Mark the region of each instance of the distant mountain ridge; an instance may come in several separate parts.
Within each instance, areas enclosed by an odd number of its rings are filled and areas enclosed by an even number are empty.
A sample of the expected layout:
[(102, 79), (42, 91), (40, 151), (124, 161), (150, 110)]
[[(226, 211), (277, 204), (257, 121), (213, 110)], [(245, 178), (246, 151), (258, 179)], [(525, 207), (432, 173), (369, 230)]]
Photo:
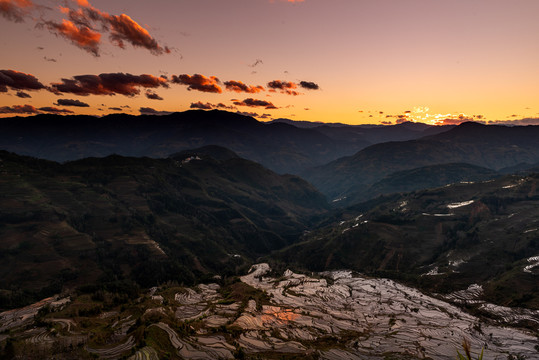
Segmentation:
[(306, 170), (300, 174), (332, 199), (364, 191), (382, 178), (395, 172), (427, 166), (453, 162), (464, 163), (496, 170), (516, 165), (523, 162), (533, 164), (539, 162), (539, 126), (513, 127), (485, 125), (474, 123), (464, 123), (446, 132), (421, 138), (416, 140), (382, 143), (373, 145), (361, 150), (352, 156), (344, 157), (322, 166)]
[(373, 198), (378, 196), (396, 193), (402, 193), (438, 187), (461, 182), (474, 182), (487, 180), (502, 176), (499, 173), (491, 169), (463, 163), (450, 163), (442, 164), (432, 165), (394, 172), (386, 176), (369, 187), (351, 194), (338, 205), (359, 203)]
[(362, 143), (366, 146), (378, 143), (393, 141), (403, 141), (415, 139), (429, 135), (433, 135), (447, 131), (455, 127), (454, 125), (435, 126), (422, 123), (408, 121), (399, 124), (391, 125), (378, 125), (372, 124), (358, 125), (354, 125), (339, 123), (329, 123), (302, 121), (298, 121), (287, 119), (276, 119), (267, 123), (284, 123), (302, 128), (314, 129), (322, 133), (335, 140), (343, 142)]
[(308, 168), (325, 164), (338, 158), (353, 154), (371, 144), (393, 140), (409, 140), (427, 135), (426, 131), (447, 131), (442, 127), (428, 127), (418, 124), (403, 124), (386, 127), (367, 128), (348, 126), (333, 127), (322, 124), (311, 128), (301, 128), (299, 124), (278, 122), (268, 123), (260, 122), (251, 117), (229, 112), (216, 110), (208, 111), (190, 110), (185, 112), (161, 116), (115, 114), (102, 117), (82, 116), (39, 115), (24, 118), (20, 117), (0, 119), (0, 149), (24, 155), (62, 162), (89, 157), (102, 157), (114, 154), (126, 156), (162, 158), (181, 151), (211, 145), (225, 146), (243, 157), (260, 163), (276, 172), (297, 174)]

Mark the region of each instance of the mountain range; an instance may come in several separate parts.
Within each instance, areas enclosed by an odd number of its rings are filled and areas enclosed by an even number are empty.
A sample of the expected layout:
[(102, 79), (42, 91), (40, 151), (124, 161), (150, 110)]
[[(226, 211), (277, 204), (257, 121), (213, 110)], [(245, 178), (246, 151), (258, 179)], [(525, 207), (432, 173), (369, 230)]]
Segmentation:
[(279, 122), (267, 123), (260, 122), (251, 117), (218, 110), (209, 111), (192, 110), (184, 112), (161, 116), (148, 115), (134, 116), (123, 114), (108, 115), (103, 117), (81, 116), (40, 115), (29, 117), (4, 118), (0, 123), (0, 148), (15, 153), (61, 162), (91, 157), (102, 157), (114, 154), (126, 156), (161, 158), (180, 151), (210, 145), (225, 146), (247, 159), (258, 162), (276, 172), (297, 174), (301, 171), (311, 167), (321, 165), (344, 156), (353, 154), (369, 145), (387, 141), (416, 139), (432, 132), (446, 131), (443, 127), (413, 124), (366, 128), (347, 126), (336, 127), (318, 126), (311, 128), (300, 128), (288, 123)]
[(301, 176), (308, 180), (331, 199), (351, 196), (357, 200), (366, 200), (365, 196), (357, 195), (367, 193), (368, 188), (392, 173), (432, 165), (451, 163), (465, 163), (497, 170), (523, 163), (532, 164), (539, 162), (539, 126), (508, 127), (504, 126), (484, 125), (469, 122), (460, 125), (448, 131), (414, 140), (382, 143), (370, 146), (351, 156), (341, 158), (322, 166), (309, 169), (301, 173)]

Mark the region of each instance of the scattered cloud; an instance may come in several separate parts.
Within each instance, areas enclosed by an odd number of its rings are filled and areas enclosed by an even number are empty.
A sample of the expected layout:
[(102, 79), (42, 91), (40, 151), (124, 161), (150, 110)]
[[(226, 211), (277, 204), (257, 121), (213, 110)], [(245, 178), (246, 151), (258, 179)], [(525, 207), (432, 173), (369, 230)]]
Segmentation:
[(54, 21), (47, 21), (42, 24), (53, 33), (59, 36), (61, 36), (71, 41), (73, 44), (97, 57), (99, 54), (99, 47), (101, 38), (101, 34), (93, 30), (89, 27), (85, 25), (78, 25), (71, 21), (63, 18), (61, 24)]
[(159, 44), (150, 34), (147, 30), (126, 14), (113, 15), (95, 8), (87, 1), (72, 1), (78, 5), (77, 10), (67, 6), (60, 6), (59, 9), (67, 18), (59, 22), (48, 20), (41, 20), (37, 27), (44, 27), (56, 35), (61, 36), (69, 40), (77, 46), (91, 53), (96, 57), (100, 55), (100, 48), (102, 33), (108, 33), (111, 43), (116, 46), (125, 49), (127, 43), (135, 47), (145, 48), (155, 55), (167, 54), (171, 52), (170, 48)]
[(318, 90), (320, 89), (319, 85), (313, 82), (305, 81), (300, 81), (299, 86), (305, 89), (310, 90)]
[(122, 111), (122, 108), (118, 107), (110, 107), (107, 109), (111, 110), (116, 111)]
[(20, 98), (31, 98), (31, 95), (22, 91), (17, 91), (16, 96)]
[(222, 93), (222, 88), (218, 85), (220, 82), (218, 78), (214, 76), (207, 77), (203, 75), (199, 74), (190, 75), (186, 74), (175, 76), (177, 75), (172, 76), (171, 82), (174, 83), (188, 86), (188, 90), (195, 90), (203, 92), (214, 93)]
[(288, 89), (293, 89), (297, 88), (297, 85), (295, 83), (291, 82), (284, 81), (280, 80), (275, 80), (268, 82), (267, 86), (272, 89), (277, 89), (281, 90)]
[(31, 0), (0, 0), (0, 14), (8, 20), (16, 22), (23, 22), (25, 17), (29, 14), (29, 11), (34, 5)]
[(0, 107), (0, 114), (35, 114), (39, 113), (39, 110), (34, 107), (35, 106), (29, 105), (16, 105), (12, 106), (4, 106)]
[(56, 62), (58, 61), (54, 58), (49, 58), (46, 56), (44, 56), (43, 59), (49, 62)]
[(267, 83), (268, 88), (270, 88), (272, 92), (276, 92), (278, 90), (282, 93), (295, 96), (300, 95), (300, 93), (294, 90), (292, 90), (297, 88), (297, 84), (290, 82), (279, 80), (274, 80)]
[(251, 86), (247, 85), (240, 81), (230, 80), (232, 81), (227, 81), (223, 83), (228, 91), (232, 91), (240, 93), (242, 92), (249, 93), (257, 93), (265, 91), (264, 87), (260, 86)]
[(85, 14), (83, 20), (88, 21), (90, 20), (99, 21), (106, 30), (110, 31), (110, 39), (114, 44), (123, 49), (125, 48), (125, 42), (129, 43), (134, 47), (140, 47), (148, 50), (155, 55), (167, 54), (171, 52), (169, 48), (161, 45), (151, 36), (147, 30), (126, 14), (116, 15), (112, 15), (101, 11), (93, 7), (85, 0), (76, 2), (82, 7), (83, 12), (75, 12), (75, 18), (79, 18), (81, 13)]
[(147, 90), (145, 94), (148, 99), (157, 100), (165, 100), (161, 97), (156, 93), (150, 90)]
[(74, 112), (70, 110), (66, 109), (60, 109), (53, 107), (42, 107), (37, 110), (44, 112), (56, 114), (73, 114)]
[(237, 110), (237, 108), (233, 106), (228, 106), (223, 103), (214, 104), (208, 103), (210, 102), (202, 103), (201, 101), (197, 101), (199, 102), (191, 103), (190, 108), (193, 109), (201, 109), (206, 110), (215, 109), (236, 110)]
[(73, 114), (73, 111), (65, 109), (60, 109), (53, 107), (47, 107), (35, 108), (34, 106), (26, 104), (27, 105), (22, 105), (4, 106), (0, 107), (0, 114), (37, 114), (45, 112), (45, 113), (64, 114)]
[(199, 101), (195, 103), (191, 103), (190, 108), (192, 109), (196, 109), (209, 110), (214, 108), (214, 105), (210, 103), (203, 103), (200, 101)]
[(277, 107), (272, 103), (264, 100), (260, 100), (249, 98), (248, 98), (241, 101), (234, 101), (234, 104), (239, 106), (258, 107), (263, 107), (266, 109), (277, 109)]
[(168, 115), (173, 113), (174, 112), (164, 111), (159, 111), (149, 107), (140, 107), (139, 110), (140, 114), (143, 115)]
[(116, 45), (123, 49), (125, 48), (125, 42), (129, 42), (132, 46), (145, 48), (155, 55), (167, 54), (171, 52), (167, 46), (162, 47), (149, 33), (149, 32), (128, 16), (129, 15), (122, 14), (118, 16), (103, 13), (103, 17), (107, 20), (111, 27), (110, 32), (111, 30), (110, 38)]
[(386, 125), (392, 125), (392, 122), (390, 121), (380, 121), (381, 124)]
[(254, 63), (250, 65), (249, 66), (249, 67), (253, 67), (253, 68), (264, 63), (263, 62), (261, 59), (256, 59)]
[(406, 115), (396, 115), (396, 119), (397, 118), (395, 122), (397, 124), (399, 124), (410, 121)]
[(237, 108), (233, 106), (228, 106), (223, 103), (217, 103), (219, 104), (215, 105), (215, 108), (220, 109), (232, 110), (236, 110)]
[(146, 74), (139, 75), (135, 75), (123, 73), (104, 73), (99, 75), (81, 75), (75, 76), (71, 79), (62, 79), (62, 83), (55, 83), (51, 84), (51, 91), (58, 93), (70, 93), (83, 96), (91, 95), (112, 95), (119, 94), (127, 96), (134, 96), (140, 93), (140, 87), (147, 88), (168, 87), (168, 81), (164, 78)]
[(21, 72), (16, 71), (12, 70), (0, 70), (0, 92), (7, 92), (8, 88), (18, 90), (40, 90), (46, 88), (35, 76)]
[(89, 104), (86, 103), (78, 100), (72, 99), (58, 99), (55, 105), (61, 106), (65, 106), (84, 107), (89, 107)]
[(254, 112), (244, 112), (238, 111), (235, 113), (241, 115), (245, 116), (254, 117), (259, 117), (260, 115), (258, 113)]

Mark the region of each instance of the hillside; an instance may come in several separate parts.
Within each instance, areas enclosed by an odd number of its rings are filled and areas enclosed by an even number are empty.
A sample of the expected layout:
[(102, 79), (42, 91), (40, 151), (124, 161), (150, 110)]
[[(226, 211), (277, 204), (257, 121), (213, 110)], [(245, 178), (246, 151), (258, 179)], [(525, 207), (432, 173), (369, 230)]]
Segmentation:
[(539, 161), (539, 126), (513, 127), (482, 125), (475, 123), (464, 123), (444, 133), (409, 141), (381, 143), (365, 148), (354, 155), (336, 160), (325, 165), (305, 171), (300, 175), (313, 184), (331, 199), (340, 198), (354, 193), (361, 192), (386, 176), (395, 172), (432, 165), (443, 164), (448, 162), (463, 163), (484, 167), (494, 170), (516, 165), (523, 162), (532, 164)]
[(536, 257), (539, 253), (539, 196), (537, 192), (538, 174), (526, 176), (512, 176), (471, 184), (456, 184), (440, 188), (413, 192), (381, 201), (369, 210), (358, 206), (342, 210), (332, 223), (305, 236), (303, 241), (277, 253), (272, 257), (310, 271), (349, 269), (376, 276), (386, 276), (404, 281), (432, 292), (446, 293), (467, 288), (474, 283), (484, 286), (483, 299), (504, 306), (518, 306), (539, 309), (539, 292), (536, 281), (537, 271)]
[(539, 312), (501, 307), (482, 302), (490, 317), (472, 315), (445, 300), (433, 297), (394, 281), (367, 277), (348, 271), (302, 274), (289, 271), (277, 272), (264, 263), (253, 265), (246, 275), (225, 281), (221, 279), (191, 287), (166, 284), (146, 290), (123, 293), (99, 290), (92, 292), (72, 292), (61, 297), (47, 299), (28, 307), (0, 313), (0, 355), (4, 358), (29, 358), (28, 354), (40, 359), (182, 359), (212, 360), (217, 359), (315, 359), (384, 360), (454, 359), (464, 337), (469, 342), (474, 358), (483, 349), (485, 359), (534, 359), (537, 352), (537, 337), (532, 331), (518, 327), (519, 321), (535, 324), (539, 321)]
[[(86, 283), (107, 283), (132, 280), (142, 286), (151, 286), (168, 280), (189, 283), (201, 278), (234, 273), (250, 260), (291, 243), (309, 226), (312, 217), (326, 213), (327, 204), (323, 196), (302, 179), (289, 175), (281, 176), (256, 163), (234, 156), (220, 161), (193, 150), (189, 156), (178, 156), (166, 159), (130, 158), (115, 155), (104, 158), (91, 158), (61, 164), (0, 151), (0, 280), (0, 309), (60, 291), (63, 286), (74, 286)], [(222, 149), (222, 153), (230, 155), (230, 150)]]
[(352, 193), (340, 201), (333, 201), (338, 205), (359, 203), (379, 196), (396, 193), (410, 192), (412, 191), (439, 187), (450, 184), (461, 182), (472, 182), (486, 180), (501, 176), (496, 171), (486, 168), (463, 163), (450, 163), (448, 164), (431, 165), (408, 170), (398, 171), (388, 175), (383, 178), (364, 190)]

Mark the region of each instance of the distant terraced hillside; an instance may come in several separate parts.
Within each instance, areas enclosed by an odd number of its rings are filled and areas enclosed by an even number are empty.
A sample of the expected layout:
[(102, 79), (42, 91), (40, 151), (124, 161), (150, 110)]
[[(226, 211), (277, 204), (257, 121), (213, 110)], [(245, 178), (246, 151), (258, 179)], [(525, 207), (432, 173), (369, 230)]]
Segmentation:
[(539, 309), (539, 290), (537, 286), (539, 245), (539, 174), (511, 176), (475, 183), (459, 183), (443, 187), (387, 197), (341, 210), (327, 221), (325, 226), (304, 236), (302, 241), (272, 255), (272, 258), (311, 271), (350, 269), (376, 276), (385, 276), (406, 281), (429, 291), (442, 293), (465, 289), (474, 283), (485, 287), (484, 299), (506, 306), (520, 306)]

